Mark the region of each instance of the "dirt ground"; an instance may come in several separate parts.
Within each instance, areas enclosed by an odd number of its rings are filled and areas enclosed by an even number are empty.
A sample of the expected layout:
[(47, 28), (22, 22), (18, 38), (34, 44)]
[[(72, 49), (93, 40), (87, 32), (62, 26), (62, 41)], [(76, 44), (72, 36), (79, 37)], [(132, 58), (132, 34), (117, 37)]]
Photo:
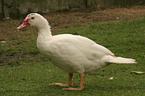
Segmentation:
[[(53, 30), (54, 32), (58, 30), (64, 29), (74, 24), (86, 24), (94, 22), (100, 22), (104, 23), (108, 21), (117, 20), (123, 20), (121, 19), (129, 20), (137, 18), (145, 17), (145, 6), (132, 6), (134, 7), (127, 8), (123, 8), (107, 9), (103, 10), (94, 8), (76, 9), (73, 9), (68, 12), (51, 12), (44, 15), (45, 18), (47, 18), (52, 28), (52, 32)], [(2, 21), (0, 21), (0, 37), (1, 35), (0, 41), (16, 39), (19, 37), (15, 37), (11, 35), (13, 34), (17, 34), (17, 32), (16, 27), (20, 25), (20, 23), (24, 18), (20, 20), (18, 20), (6, 19)], [(23, 31), (25, 32), (21, 33), (23, 35), (30, 35), (29, 31)]]
[(145, 17), (145, 6), (133, 6), (135, 7), (127, 8), (119, 8), (111, 9), (101, 10), (93, 8), (83, 9), (76, 9), (75, 11), (75, 9), (69, 12), (64, 12), (60, 13), (60, 12), (51, 13), (46, 16), (45, 16), (48, 20), (51, 26), (52, 26), (52, 30), (54, 28), (60, 28), (58, 29), (66, 28), (71, 25), (74, 24), (87, 24), (93, 22), (102, 22), (102, 23), (113, 20), (123, 20), (121, 19), (129, 20), (142, 17)]

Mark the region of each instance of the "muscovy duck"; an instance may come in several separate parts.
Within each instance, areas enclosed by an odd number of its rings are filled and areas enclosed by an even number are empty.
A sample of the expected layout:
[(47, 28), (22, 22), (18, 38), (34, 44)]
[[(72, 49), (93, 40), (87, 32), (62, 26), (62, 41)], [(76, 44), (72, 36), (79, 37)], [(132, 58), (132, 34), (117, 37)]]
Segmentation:
[(68, 80), (66, 84), (58, 83), (53, 83), (49, 85), (53, 85), (66, 86), (72, 85), (72, 81), (73, 73), (77, 73), (80, 74), (80, 87), (78, 88), (70, 88), (72, 87), (67, 88), (63, 88), (63, 90), (80, 90), (84, 89), (84, 73), (86, 72), (90, 72), (105, 66), (109, 63), (136, 63), (134, 59), (124, 58), (120, 57), (116, 57), (111, 51), (104, 47), (85, 37), (77, 35), (68, 34), (64, 34), (56, 35), (52, 36), (50, 26), (47, 20), (41, 15), (37, 13), (31, 13), (27, 15), (23, 22), (17, 29), (21, 29), (28, 26), (33, 26), (37, 27), (38, 31), (37, 46), (41, 53), (46, 55), (50, 59), (53, 64), (65, 71), (69, 73)]

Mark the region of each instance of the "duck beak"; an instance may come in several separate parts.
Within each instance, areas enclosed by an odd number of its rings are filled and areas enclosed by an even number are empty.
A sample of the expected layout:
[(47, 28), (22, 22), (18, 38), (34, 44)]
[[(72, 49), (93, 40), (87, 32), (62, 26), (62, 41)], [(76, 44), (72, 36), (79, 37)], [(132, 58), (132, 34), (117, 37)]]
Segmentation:
[(30, 26), (29, 19), (30, 18), (26, 18), (23, 22), (18, 28), (17, 26), (17, 29), (21, 29), (26, 27), (29, 26)]

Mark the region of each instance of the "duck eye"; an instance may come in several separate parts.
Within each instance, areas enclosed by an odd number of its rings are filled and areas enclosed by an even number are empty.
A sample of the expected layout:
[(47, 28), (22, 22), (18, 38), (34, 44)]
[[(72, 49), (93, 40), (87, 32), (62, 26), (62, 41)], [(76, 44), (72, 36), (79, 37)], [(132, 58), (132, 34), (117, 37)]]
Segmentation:
[(34, 19), (34, 17), (31, 17), (31, 19)]

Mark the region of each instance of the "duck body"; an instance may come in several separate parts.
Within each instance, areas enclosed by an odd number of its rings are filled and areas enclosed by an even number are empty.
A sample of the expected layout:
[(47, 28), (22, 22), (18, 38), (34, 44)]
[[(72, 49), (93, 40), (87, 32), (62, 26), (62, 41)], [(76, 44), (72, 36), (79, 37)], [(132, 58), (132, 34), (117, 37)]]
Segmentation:
[(41, 40), (43, 39), (38, 37), (40, 36), (38, 34), (37, 42), (37, 46), (41, 53), (47, 55), (47, 56), (51, 61), (53, 64), (65, 71), (71, 73), (81, 73), (93, 71), (106, 65), (108, 63), (104, 61), (103, 58), (106, 55), (114, 55), (113, 53), (104, 47), (95, 43), (95, 42), (85, 37), (80, 36), (76, 35), (67, 34), (63, 34), (61, 35), (56, 35), (52, 36), (46, 40)]

